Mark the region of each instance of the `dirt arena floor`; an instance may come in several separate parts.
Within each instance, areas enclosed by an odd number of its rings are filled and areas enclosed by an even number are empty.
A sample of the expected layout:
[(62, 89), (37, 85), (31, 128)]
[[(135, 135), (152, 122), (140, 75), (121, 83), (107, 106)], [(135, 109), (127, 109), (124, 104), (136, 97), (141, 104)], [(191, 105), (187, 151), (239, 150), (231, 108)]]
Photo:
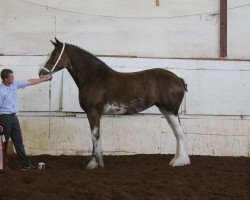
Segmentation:
[(42, 161), (46, 163), (46, 170), (28, 170), (24, 171), (20, 170), (18, 159), (16, 156), (9, 157), (10, 169), (5, 172), (0, 172), (0, 200), (8, 200), (13, 199), (24, 200), (29, 199), (40, 200), (68, 200), (72, 199), (87, 200), (107, 200), (111, 199), (116, 200), (250, 200), (250, 158), (191, 156), (191, 160), (192, 164), (184, 167), (171, 167), (167, 164), (174, 155), (146, 155), (124, 156), (104, 156), (105, 168), (101, 169), (87, 170), (82, 169), (83, 157), (79, 156), (52, 156), (44, 155), (40, 156), (29, 157), (34, 165)]

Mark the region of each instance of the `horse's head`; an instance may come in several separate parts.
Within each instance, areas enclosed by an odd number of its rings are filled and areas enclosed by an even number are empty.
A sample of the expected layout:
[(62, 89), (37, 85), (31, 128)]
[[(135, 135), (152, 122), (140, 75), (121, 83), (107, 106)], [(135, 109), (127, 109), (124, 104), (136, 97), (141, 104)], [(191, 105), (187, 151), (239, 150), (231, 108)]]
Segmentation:
[(55, 47), (54, 49), (49, 56), (44, 66), (39, 69), (39, 76), (50, 74), (54, 73), (68, 66), (70, 62), (70, 60), (66, 52), (65, 51), (65, 43), (60, 42), (60, 41), (55, 38), (55, 40), (56, 42), (51, 41), (52, 43)]

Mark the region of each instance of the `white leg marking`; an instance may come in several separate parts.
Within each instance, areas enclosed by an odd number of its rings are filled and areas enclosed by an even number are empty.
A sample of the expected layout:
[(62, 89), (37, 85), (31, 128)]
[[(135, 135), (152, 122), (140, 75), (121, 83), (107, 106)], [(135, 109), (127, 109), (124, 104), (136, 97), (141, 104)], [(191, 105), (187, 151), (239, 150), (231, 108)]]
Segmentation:
[(172, 114), (169, 114), (166, 110), (160, 109), (161, 113), (163, 114), (170, 126), (173, 131), (176, 138), (177, 144), (176, 148), (176, 152), (175, 157), (171, 160), (170, 165), (173, 166), (180, 166), (190, 164), (190, 160), (188, 154), (187, 155), (184, 139), (184, 135), (183, 130), (179, 122), (179, 121), (178, 117)]
[(185, 145), (184, 138), (183, 130), (179, 122), (179, 121), (178, 117), (172, 114), (167, 114), (166, 117), (175, 135), (177, 142), (176, 153), (174, 159), (171, 160), (170, 165), (175, 166), (180, 166), (190, 164), (190, 160), (188, 154), (187, 154)]
[(93, 147), (91, 159), (88, 162), (85, 168), (88, 169), (93, 169), (98, 167), (98, 165), (102, 167), (104, 167), (104, 165), (101, 150), (100, 138), (99, 129), (96, 127), (94, 127), (91, 131)]
[(92, 157), (88, 165), (87, 164), (87, 168), (90, 167), (94, 168), (98, 166), (98, 163), (102, 168), (104, 165), (101, 151), (101, 147), (100, 138), (99, 129), (96, 127), (94, 127), (91, 132), (92, 135), (93, 149)]
[(88, 169), (93, 169), (98, 167), (98, 164), (95, 157), (91, 157), (90, 161), (88, 162), (85, 168)]

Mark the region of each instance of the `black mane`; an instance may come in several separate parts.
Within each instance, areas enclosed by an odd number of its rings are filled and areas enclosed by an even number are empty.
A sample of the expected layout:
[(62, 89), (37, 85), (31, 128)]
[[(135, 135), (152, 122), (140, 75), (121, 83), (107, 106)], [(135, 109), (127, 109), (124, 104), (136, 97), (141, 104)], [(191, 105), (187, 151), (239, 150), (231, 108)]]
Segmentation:
[(81, 48), (77, 46), (72, 44), (67, 44), (75, 50), (80, 52), (80, 54), (79, 54), (83, 59), (87, 57), (89, 57), (89, 58), (99, 62), (100, 63), (108, 67), (106, 63), (105, 63), (93, 54), (84, 49)]

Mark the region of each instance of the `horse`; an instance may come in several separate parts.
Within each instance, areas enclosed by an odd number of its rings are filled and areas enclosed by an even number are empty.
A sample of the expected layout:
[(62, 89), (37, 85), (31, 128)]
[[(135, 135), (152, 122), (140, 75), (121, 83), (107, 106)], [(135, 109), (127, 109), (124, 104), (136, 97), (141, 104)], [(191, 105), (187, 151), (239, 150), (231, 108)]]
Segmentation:
[(40, 77), (48, 74), (52, 74), (62, 69), (66, 68), (75, 82), (79, 90), (79, 102), (81, 107), (87, 115), (91, 131), (93, 147), (91, 157), (85, 162), (84, 169), (91, 169), (104, 166), (100, 140), (100, 120), (102, 115), (127, 115), (140, 112), (154, 105), (158, 107), (160, 111), (166, 119), (173, 131), (177, 142), (175, 155), (169, 164), (172, 166), (181, 166), (190, 164), (190, 160), (185, 147), (183, 132), (178, 115), (178, 111), (184, 96), (187, 91), (187, 86), (183, 79), (168, 70), (157, 68), (137, 72), (125, 73), (117, 72), (110, 67), (94, 55), (83, 49), (74, 45), (60, 42), (56, 37), (55, 42), (51, 41), (54, 46), (54, 50), (50, 54), (45, 65), (40, 68), (38, 73)]

